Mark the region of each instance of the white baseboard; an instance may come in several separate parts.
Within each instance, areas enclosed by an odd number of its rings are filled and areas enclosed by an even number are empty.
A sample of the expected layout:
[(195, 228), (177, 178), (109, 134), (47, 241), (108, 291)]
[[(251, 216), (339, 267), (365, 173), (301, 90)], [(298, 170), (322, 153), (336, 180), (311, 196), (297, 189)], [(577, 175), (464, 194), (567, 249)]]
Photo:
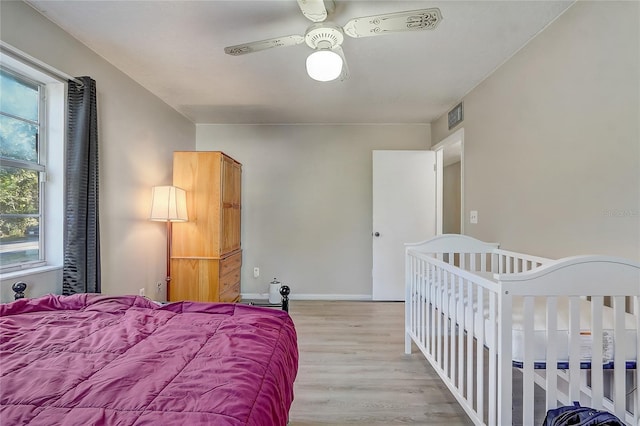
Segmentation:
[[(290, 295), (290, 300), (308, 300), (331, 301), (372, 301), (372, 295), (343, 294), (300, 294), (296, 293)], [(268, 300), (268, 294), (260, 293), (242, 293), (241, 295), (242, 299), (257, 300)]]

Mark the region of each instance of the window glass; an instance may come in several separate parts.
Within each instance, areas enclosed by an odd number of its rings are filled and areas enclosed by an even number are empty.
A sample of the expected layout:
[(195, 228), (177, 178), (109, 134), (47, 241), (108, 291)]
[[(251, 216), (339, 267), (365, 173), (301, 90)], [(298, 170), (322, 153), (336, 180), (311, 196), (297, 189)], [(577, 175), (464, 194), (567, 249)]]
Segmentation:
[(28, 120), (38, 122), (39, 106), (38, 97), (39, 89), (37, 84), (30, 83), (21, 79), (6, 71), (2, 70), (0, 73), (0, 110), (5, 113)]
[(37, 125), (7, 116), (0, 115), (0, 157), (37, 162), (38, 160), (38, 147), (37, 143), (38, 127)]
[(10, 167), (0, 166), (0, 186), (3, 190), (0, 194), (0, 214), (4, 215), (11, 214), (38, 214), (39, 208), (39, 172), (27, 169)]
[(9, 270), (31, 266), (32, 262), (43, 262), (43, 238), (41, 234), (43, 186), (40, 180), (41, 172), (45, 172), (44, 161), (39, 155), (39, 136), (42, 132), (39, 116), (41, 99), (39, 93), (42, 87), (2, 69), (0, 73), (0, 270)]
[(40, 260), (40, 250), (39, 219), (36, 217), (6, 217), (0, 220), (0, 231), (3, 235), (2, 240), (0, 256), (0, 265), (6, 267)]

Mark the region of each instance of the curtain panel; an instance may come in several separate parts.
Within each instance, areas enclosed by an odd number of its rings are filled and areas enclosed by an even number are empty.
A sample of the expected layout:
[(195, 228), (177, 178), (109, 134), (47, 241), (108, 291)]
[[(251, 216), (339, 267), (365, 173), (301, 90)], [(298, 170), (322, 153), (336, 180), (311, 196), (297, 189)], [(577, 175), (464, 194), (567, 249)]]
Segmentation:
[[(65, 202), (63, 294), (88, 293), (101, 293), (100, 272), (99, 200), (98, 143), (96, 92), (96, 82), (89, 77), (79, 77), (74, 81), (68, 81), (67, 133), (65, 167)], [(82, 84), (77, 83), (78, 79)]]

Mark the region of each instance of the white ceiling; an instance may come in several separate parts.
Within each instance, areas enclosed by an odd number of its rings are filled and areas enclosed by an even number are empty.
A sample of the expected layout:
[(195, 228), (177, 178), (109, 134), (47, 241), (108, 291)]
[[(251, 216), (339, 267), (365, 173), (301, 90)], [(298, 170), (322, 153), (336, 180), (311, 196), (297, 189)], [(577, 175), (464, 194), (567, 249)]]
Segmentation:
[(236, 57), (225, 55), (223, 47), (292, 34), (303, 34), (311, 22), (304, 18), (295, 0), (229, 1), (81, 1), (29, 0), (32, 6), (195, 123), (429, 123), (448, 111), (466, 94), (509, 58), (570, 5), (572, 1), (339, 1), (329, 19), (340, 26), (355, 17), (434, 7), (440, 8), (444, 19), (435, 30), (401, 33), (354, 39), (346, 36), (343, 46), (350, 72), (349, 80), (321, 83), (308, 78), (305, 69), (305, 59), (312, 50), (304, 44), (277, 48)]

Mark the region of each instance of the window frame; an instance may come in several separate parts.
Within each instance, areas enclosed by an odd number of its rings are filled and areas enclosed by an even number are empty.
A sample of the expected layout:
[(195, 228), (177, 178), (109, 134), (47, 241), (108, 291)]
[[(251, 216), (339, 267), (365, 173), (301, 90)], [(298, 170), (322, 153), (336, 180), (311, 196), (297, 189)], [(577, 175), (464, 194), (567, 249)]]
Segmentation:
[[(37, 171), (39, 175), (39, 213), (35, 216), (39, 217), (39, 230), (38, 234), (39, 260), (8, 264), (0, 264), (0, 279), (21, 276), (26, 273), (30, 274), (54, 267), (61, 267), (63, 262), (64, 170), (64, 156), (66, 121), (66, 81), (45, 72), (28, 61), (12, 55), (3, 49), (0, 53), (0, 65), (2, 69), (28, 84), (37, 85), (39, 89), (38, 100), (38, 135), (37, 144), (38, 160), (37, 164), (29, 161), (2, 158), (1, 162), (4, 167), (16, 167)], [(11, 118), (12, 114), (5, 114)]]

